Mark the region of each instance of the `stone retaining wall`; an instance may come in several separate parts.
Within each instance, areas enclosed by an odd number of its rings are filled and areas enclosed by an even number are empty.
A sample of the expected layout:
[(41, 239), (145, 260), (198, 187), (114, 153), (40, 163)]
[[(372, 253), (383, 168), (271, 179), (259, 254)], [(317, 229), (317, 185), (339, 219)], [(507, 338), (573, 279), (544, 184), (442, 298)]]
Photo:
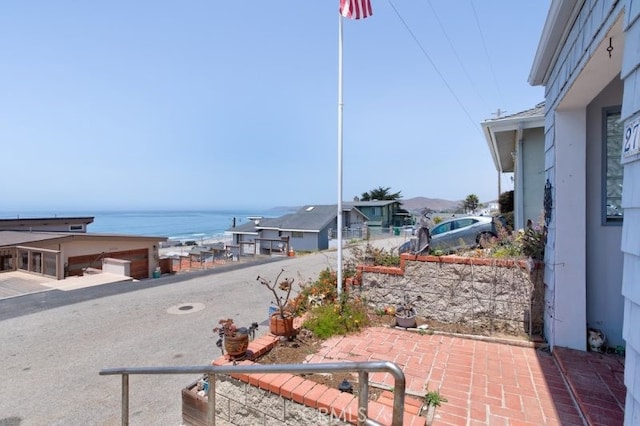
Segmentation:
[(358, 269), (355, 291), (375, 308), (382, 309), (402, 303), (406, 295), (411, 300), (416, 300), (414, 304), (419, 317), (447, 324), (458, 324), (477, 334), (506, 333), (516, 335), (542, 333), (544, 299), (543, 264), (534, 262), (449, 256), (418, 256), (402, 254), (400, 268), (360, 265)]
[[(215, 390), (216, 394), (215, 403), (216, 424), (231, 425), (295, 425), (304, 424), (342, 426), (347, 426), (351, 424), (330, 415), (330, 411), (309, 407), (284, 398), (278, 395), (224, 375), (217, 375)], [(197, 381), (192, 383), (182, 390), (182, 419), (184, 425), (207, 426), (208, 395), (198, 395), (196, 389)]]

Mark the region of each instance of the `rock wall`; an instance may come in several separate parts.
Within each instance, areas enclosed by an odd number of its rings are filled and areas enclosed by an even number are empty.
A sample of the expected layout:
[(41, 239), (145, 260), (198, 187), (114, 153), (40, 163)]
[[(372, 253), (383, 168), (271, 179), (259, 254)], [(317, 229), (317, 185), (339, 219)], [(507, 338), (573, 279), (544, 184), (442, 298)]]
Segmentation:
[(456, 324), (464, 327), (469, 332), (488, 335), (496, 333), (519, 335), (542, 334), (544, 298), (543, 264), (534, 262), (447, 256), (415, 256), (402, 254), (400, 268), (369, 266), (358, 266), (357, 286), (353, 290), (362, 297), (374, 308), (381, 309), (401, 304), (407, 298), (413, 301), (419, 317), (445, 324)]

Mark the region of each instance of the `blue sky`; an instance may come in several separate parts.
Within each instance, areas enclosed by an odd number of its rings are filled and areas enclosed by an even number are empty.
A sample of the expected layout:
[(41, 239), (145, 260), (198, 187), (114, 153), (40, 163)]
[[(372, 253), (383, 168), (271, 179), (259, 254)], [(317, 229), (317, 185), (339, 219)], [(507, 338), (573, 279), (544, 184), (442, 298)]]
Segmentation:
[[(0, 7), (0, 130), (4, 184), (0, 210), (15, 212), (37, 209), (166, 209), (288, 206), (337, 203), (337, 56), (338, 1), (263, 2), (175, 1), (99, 2), (5, 0)], [(509, 114), (525, 110), (543, 100), (543, 88), (528, 86), (527, 79), (551, 0), (372, 0), (374, 16), (363, 21), (344, 21), (344, 121), (343, 199), (347, 200), (380, 186), (401, 192), (406, 199), (419, 196), (457, 200), (475, 192), (482, 202), (497, 198), (497, 175), (479, 124), (500, 109)]]

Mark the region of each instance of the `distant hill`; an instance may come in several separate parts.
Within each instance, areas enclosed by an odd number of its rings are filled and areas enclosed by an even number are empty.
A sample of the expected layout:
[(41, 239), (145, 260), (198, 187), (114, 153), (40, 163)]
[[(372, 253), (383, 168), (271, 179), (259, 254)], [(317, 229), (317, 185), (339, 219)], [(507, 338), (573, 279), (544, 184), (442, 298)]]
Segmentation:
[(415, 197), (413, 198), (401, 200), (403, 208), (409, 211), (420, 211), (426, 208), (433, 210), (437, 212), (450, 211), (454, 210), (459, 207), (462, 201), (461, 200), (455, 201), (440, 199), (435, 199), (423, 197)]

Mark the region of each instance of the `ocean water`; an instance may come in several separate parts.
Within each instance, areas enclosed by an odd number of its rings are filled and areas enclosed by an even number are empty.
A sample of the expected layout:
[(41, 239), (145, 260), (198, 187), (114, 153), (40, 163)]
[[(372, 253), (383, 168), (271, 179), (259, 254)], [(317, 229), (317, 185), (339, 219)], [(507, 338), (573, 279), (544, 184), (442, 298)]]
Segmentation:
[[(142, 211), (98, 211), (36, 212), (27, 212), (19, 214), (19, 218), (54, 217), (70, 217), (83, 216), (94, 217), (94, 222), (88, 225), (87, 231), (91, 233), (102, 233), (168, 237), (171, 240), (193, 240), (197, 241), (213, 239), (225, 239), (231, 235), (224, 232), (232, 227), (235, 217), (236, 225), (245, 224), (250, 216), (261, 216), (267, 218), (279, 217), (292, 211), (275, 209), (263, 210), (230, 209), (222, 210), (199, 210), (177, 211), (166, 210)], [(16, 218), (16, 214), (0, 212), (0, 218)]]

